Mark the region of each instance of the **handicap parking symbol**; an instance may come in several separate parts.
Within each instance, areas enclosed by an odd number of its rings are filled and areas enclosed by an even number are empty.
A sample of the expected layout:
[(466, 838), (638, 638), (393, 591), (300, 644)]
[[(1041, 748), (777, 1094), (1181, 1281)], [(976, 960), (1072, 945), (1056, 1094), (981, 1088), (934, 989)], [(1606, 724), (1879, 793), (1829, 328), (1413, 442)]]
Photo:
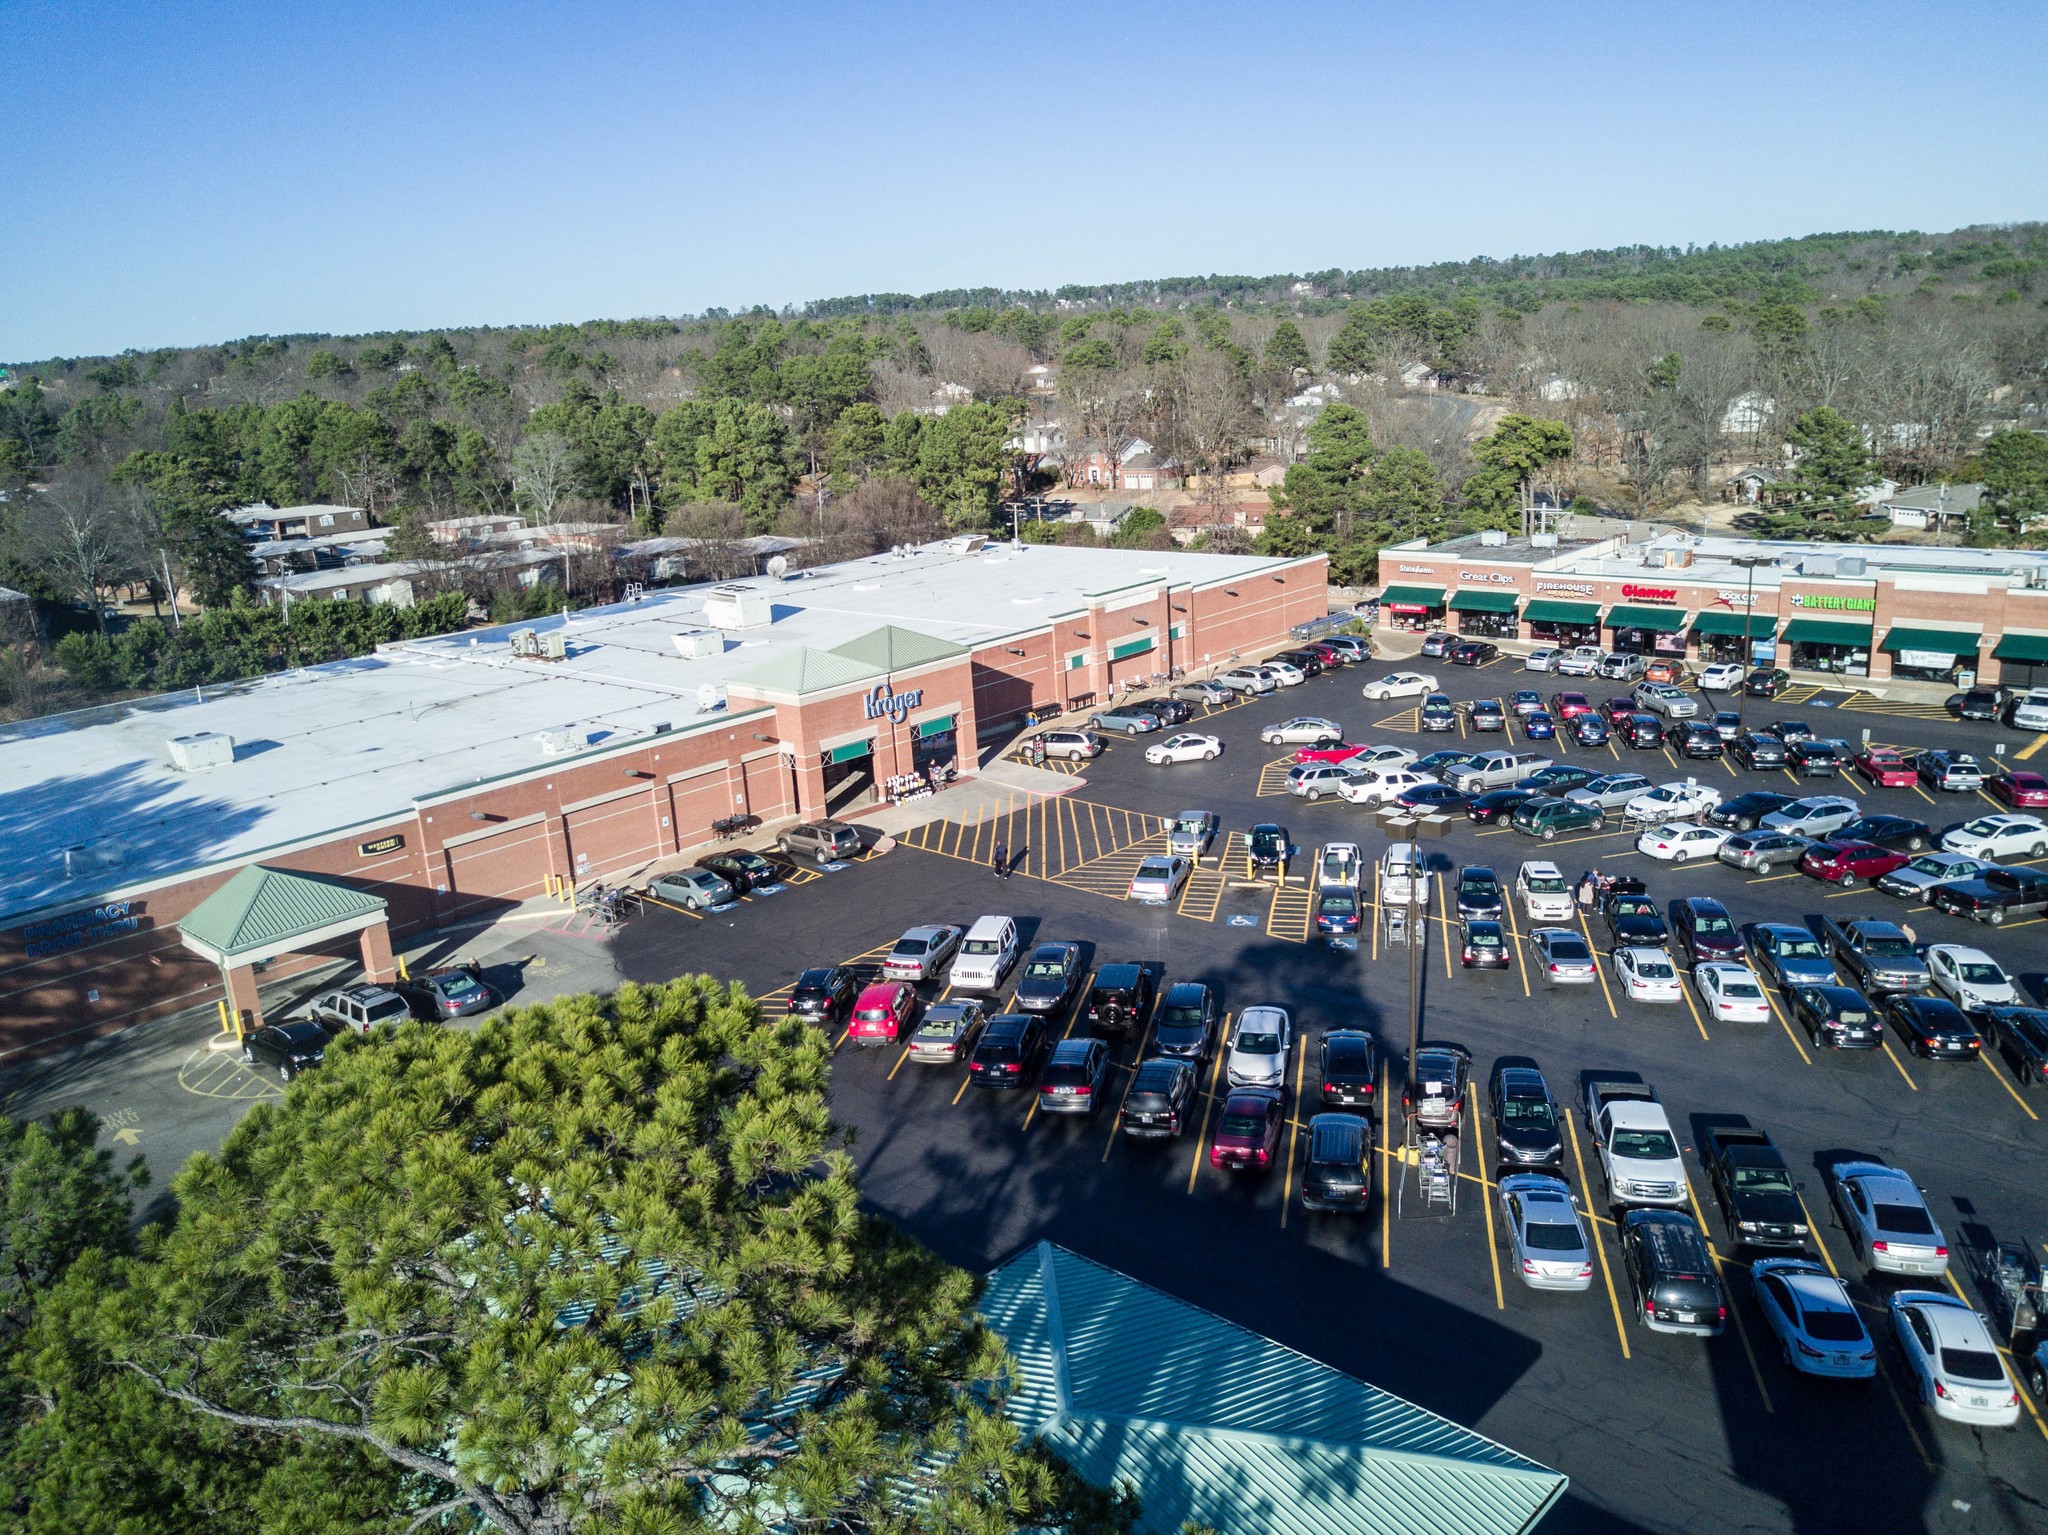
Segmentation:
[(779, 882), (766, 885), (755, 887), (753, 893), (763, 895), (773, 895), (782, 893), (787, 887)]
[(833, 873), (842, 871), (849, 866), (845, 861), (835, 861), (819, 865), (820, 872)]
[(1328, 939), (1329, 947), (1333, 950), (1341, 952), (1355, 952), (1359, 946), (1356, 937), (1342, 936), (1334, 936)]
[(1227, 920), (1227, 925), (1234, 927), (1254, 927), (1258, 925), (1256, 916), (1248, 914), (1231, 914)]

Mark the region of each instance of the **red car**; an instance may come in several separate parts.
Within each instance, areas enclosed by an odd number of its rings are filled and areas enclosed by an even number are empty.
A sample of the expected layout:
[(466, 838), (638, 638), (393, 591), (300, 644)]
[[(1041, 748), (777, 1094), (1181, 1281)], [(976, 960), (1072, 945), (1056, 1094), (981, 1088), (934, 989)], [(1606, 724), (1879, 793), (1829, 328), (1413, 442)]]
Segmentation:
[(1853, 759), (1855, 770), (1875, 786), (1894, 787), (1911, 787), (1917, 782), (1916, 768), (1899, 752), (1891, 748), (1874, 746), (1867, 749)]
[(1552, 695), (1550, 712), (1557, 720), (1569, 720), (1577, 716), (1596, 712), (1591, 702), (1583, 692), (1571, 691)]
[(902, 982), (884, 982), (870, 985), (863, 989), (856, 1002), (848, 1034), (858, 1045), (879, 1045), (894, 1042), (911, 1022), (917, 1009), (917, 994), (910, 984)]
[(1232, 1169), (1269, 1168), (1276, 1149), (1283, 1116), (1282, 1093), (1272, 1088), (1241, 1087), (1232, 1090), (1226, 1099), (1219, 1128), (1210, 1148), (1211, 1167)]
[(1297, 764), (1310, 762), (1340, 764), (1369, 749), (1367, 744), (1341, 742), (1333, 744), (1300, 747), (1293, 756)]
[(2015, 808), (2035, 808), (2048, 807), (2048, 776), (2030, 771), (2016, 771), (1988, 779), (1985, 791)]
[(1860, 882), (1874, 880), (1910, 862), (1913, 855), (1861, 842), (1821, 842), (1808, 849), (1799, 861), (1802, 872), (1821, 880), (1852, 888)]
[(1643, 711), (1638, 707), (1634, 698), (1609, 698), (1597, 711), (1611, 729), (1633, 714), (1639, 714)]

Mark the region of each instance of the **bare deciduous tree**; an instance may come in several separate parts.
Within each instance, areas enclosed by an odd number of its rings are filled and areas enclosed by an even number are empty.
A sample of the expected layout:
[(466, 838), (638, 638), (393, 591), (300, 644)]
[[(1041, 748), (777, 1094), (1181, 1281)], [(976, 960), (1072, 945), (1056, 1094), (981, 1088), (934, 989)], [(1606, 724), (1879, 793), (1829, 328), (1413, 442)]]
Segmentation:
[(73, 474), (57, 480), (40, 493), (30, 494), (19, 504), (10, 522), (9, 541), (14, 558), (43, 574), (57, 588), (93, 610), (98, 626), (104, 631), (106, 609), (119, 588), (149, 577), (151, 552), (134, 506), (96, 477)]
[(554, 521), (562, 501), (572, 493), (576, 477), (575, 455), (568, 441), (558, 433), (546, 432), (523, 439), (512, 454), (514, 503), (529, 523), (544, 524)]

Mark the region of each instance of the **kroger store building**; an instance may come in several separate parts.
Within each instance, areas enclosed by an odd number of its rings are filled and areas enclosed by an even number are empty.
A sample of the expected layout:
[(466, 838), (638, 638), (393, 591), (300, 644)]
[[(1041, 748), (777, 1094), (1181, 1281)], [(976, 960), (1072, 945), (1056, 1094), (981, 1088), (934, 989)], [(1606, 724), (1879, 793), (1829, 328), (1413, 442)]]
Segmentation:
[(1386, 548), (1380, 556), (1382, 622), (1409, 628), (1448, 628), (1467, 635), (1559, 645), (1584, 644), (1703, 662), (1732, 661), (1867, 678), (1956, 682), (1973, 678), (2017, 686), (2048, 685), (2048, 555), (2031, 551), (1775, 542), (1675, 534), (1581, 540), (1482, 533), (1431, 545), (1420, 542)]

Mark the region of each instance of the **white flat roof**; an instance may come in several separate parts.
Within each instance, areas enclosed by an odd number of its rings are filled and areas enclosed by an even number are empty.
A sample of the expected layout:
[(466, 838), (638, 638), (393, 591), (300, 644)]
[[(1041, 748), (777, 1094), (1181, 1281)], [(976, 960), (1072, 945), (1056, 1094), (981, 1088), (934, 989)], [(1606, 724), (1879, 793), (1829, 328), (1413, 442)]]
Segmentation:
[[(11, 830), (9, 857), (0, 863), (0, 918), (409, 814), (415, 799), (568, 760), (543, 756), (540, 732), (573, 726), (605, 745), (657, 731), (715, 727), (735, 716), (698, 710), (699, 694), (796, 646), (829, 649), (891, 624), (975, 648), (1085, 610), (1091, 597), (1167, 583), (1215, 586), (1302, 562), (1181, 551), (1114, 551), (994, 544), (974, 555), (936, 544), (908, 557), (886, 555), (815, 569), (799, 579), (726, 582), (770, 593), (775, 622), (754, 630), (726, 632), (722, 655), (684, 660), (670, 636), (705, 628), (706, 585), (656, 591), (634, 604), (387, 646), (375, 655), (235, 685), (134, 701), (0, 728), (0, 810)], [(171, 767), (167, 739), (209, 731), (235, 737), (234, 763), (192, 775)], [(509, 648), (513, 628), (562, 631), (570, 653), (562, 662), (514, 659)], [(83, 873), (66, 873), (65, 848), (100, 847), (108, 860)], [(360, 583), (365, 571), (322, 573)]]
[[(1799, 542), (1668, 533), (1631, 543), (1618, 538), (1560, 548), (1547, 560), (1520, 539), (1506, 546), (1487, 546), (1469, 535), (1427, 548), (1383, 551), (1382, 564), (1409, 555), (1451, 556), (1474, 563), (1506, 563), (1536, 567), (1538, 577), (1567, 573), (1641, 579), (1648, 585), (1658, 580), (1743, 585), (1751, 578), (1735, 559), (1763, 557), (1774, 562), (1754, 569), (1754, 586), (1768, 591), (1786, 578), (1832, 577), (1867, 580), (1904, 573), (1943, 574), (2027, 582), (2032, 572), (2048, 583), (2048, 553), (2018, 549), (1946, 547), (1906, 544)], [(1669, 567), (1653, 557), (1669, 550), (1690, 550), (1691, 564)], [(1862, 560), (1860, 576), (1840, 571), (1843, 560)], [(1396, 575), (1388, 584), (1416, 578)]]

